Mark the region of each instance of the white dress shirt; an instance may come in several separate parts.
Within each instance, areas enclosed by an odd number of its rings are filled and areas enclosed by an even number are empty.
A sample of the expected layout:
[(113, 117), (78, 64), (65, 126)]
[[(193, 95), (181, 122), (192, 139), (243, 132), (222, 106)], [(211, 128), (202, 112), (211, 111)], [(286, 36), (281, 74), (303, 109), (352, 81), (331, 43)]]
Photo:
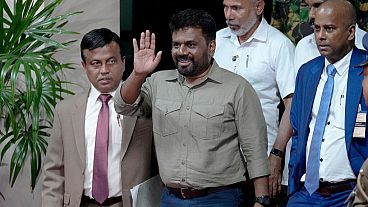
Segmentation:
[[(113, 98), (111, 98), (108, 103), (109, 107), (109, 124), (110, 122), (109, 131), (108, 156), (108, 175), (109, 197), (114, 197), (122, 195), (121, 173), (121, 152), (122, 130), (121, 124), (122, 122), (122, 116), (118, 115), (115, 111)], [(100, 94), (98, 90), (91, 85), (91, 90), (87, 102), (86, 114), (85, 119), (85, 137), (86, 159), (85, 177), (84, 184), (84, 195), (88, 196), (92, 198), (92, 188), (93, 168), (94, 158), (95, 140), (98, 116), (102, 103), (98, 98)], [(110, 93), (113, 97), (116, 91)]]
[[(320, 56), (319, 50), (318, 50), (315, 39), (315, 35), (313, 33), (301, 39), (298, 43), (295, 49), (295, 60), (294, 62), (295, 64), (297, 72), (301, 66), (302, 65), (307, 62), (319, 56)], [(360, 49), (365, 50), (362, 44), (362, 39), (366, 32), (358, 27), (358, 25), (356, 25), (355, 38), (355, 45)]]
[[(275, 141), (277, 135), (279, 123), (279, 111), (277, 107), (281, 100), (294, 92), (296, 72), (293, 61), (294, 57), (294, 45), (286, 36), (276, 29), (269, 25), (265, 19), (263, 18), (259, 26), (250, 38), (245, 42), (240, 45), (237, 36), (232, 33), (229, 28), (225, 28), (218, 31), (216, 35), (216, 49), (214, 57), (219, 66), (240, 75), (249, 81), (256, 91), (261, 103), (267, 125), (268, 141), (268, 154), (270, 151)], [(287, 165), (285, 165), (283, 180), (283, 184), (287, 185), (288, 171)]]
[[(348, 77), (348, 72), (352, 51), (350, 51), (344, 58), (333, 64), (337, 71), (334, 77), (334, 85), (332, 98), (326, 125), (322, 140), (320, 156), (321, 159), (319, 173), (321, 180), (329, 182), (338, 182), (350, 179), (355, 179), (356, 177), (353, 172), (348, 158), (345, 140), (345, 112), (347, 83)], [(311, 121), (309, 125), (310, 131), (307, 144), (306, 153), (306, 164), (308, 160), (309, 150), (312, 138), (323, 89), (328, 77), (326, 67), (330, 64), (325, 58), (325, 67), (322, 73), (317, 89), (313, 105)], [(301, 181), (305, 181), (305, 175), (302, 176)]]

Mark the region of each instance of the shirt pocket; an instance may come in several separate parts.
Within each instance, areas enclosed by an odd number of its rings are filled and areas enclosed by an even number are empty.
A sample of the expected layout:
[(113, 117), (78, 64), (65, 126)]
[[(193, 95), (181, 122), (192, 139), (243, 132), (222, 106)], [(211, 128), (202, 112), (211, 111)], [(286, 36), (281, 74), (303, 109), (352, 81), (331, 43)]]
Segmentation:
[(223, 123), (224, 116), (224, 107), (219, 105), (196, 105), (192, 107), (193, 112), (191, 119), (191, 131), (194, 136), (199, 138), (202, 139), (215, 139), (219, 137), (220, 137)]
[(153, 126), (153, 132), (158, 134), (164, 137), (174, 134), (178, 133), (178, 124), (177, 120), (179, 120), (179, 112), (181, 107), (181, 103), (176, 101), (171, 101), (167, 100), (157, 99), (155, 104), (154, 109), (152, 112)]

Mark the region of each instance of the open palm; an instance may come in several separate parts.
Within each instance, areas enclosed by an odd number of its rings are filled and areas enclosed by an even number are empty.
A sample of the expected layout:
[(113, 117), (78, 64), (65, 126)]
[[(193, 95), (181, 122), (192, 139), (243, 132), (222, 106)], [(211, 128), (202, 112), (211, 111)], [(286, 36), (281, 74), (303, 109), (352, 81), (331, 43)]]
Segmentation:
[(139, 47), (136, 39), (133, 39), (134, 57), (134, 70), (137, 75), (142, 75), (144, 76), (152, 72), (157, 66), (161, 59), (162, 52), (160, 50), (156, 55), (155, 52), (155, 34), (153, 33), (151, 34), (149, 30), (146, 30), (146, 32), (142, 32), (140, 38)]

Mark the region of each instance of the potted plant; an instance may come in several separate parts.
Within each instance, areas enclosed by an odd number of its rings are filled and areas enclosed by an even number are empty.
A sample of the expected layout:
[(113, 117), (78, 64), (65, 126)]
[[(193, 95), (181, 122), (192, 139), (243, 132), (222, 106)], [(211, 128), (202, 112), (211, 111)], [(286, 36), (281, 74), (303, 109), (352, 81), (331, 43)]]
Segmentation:
[(68, 63), (61, 63), (53, 58), (54, 53), (65, 48), (75, 41), (59, 42), (52, 39), (52, 35), (77, 34), (63, 28), (70, 16), (81, 12), (70, 13), (53, 17), (52, 13), (63, 0), (55, 0), (45, 6), (44, 0), (16, 0), (10, 1), (0, 0), (0, 120), (1, 124), (0, 133), (0, 163), (4, 162), (3, 158), (7, 152), (12, 153), (9, 163), (10, 176), (9, 183), (13, 186), (26, 161), (30, 161), (30, 170), (31, 186), (33, 190), (41, 168), (42, 157), (46, 154), (48, 131), (52, 126), (53, 116), (53, 110), (57, 102), (73, 92), (64, 88), (64, 84), (68, 83), (59, 77), (64, 69), (72, 69), (72, 65)]

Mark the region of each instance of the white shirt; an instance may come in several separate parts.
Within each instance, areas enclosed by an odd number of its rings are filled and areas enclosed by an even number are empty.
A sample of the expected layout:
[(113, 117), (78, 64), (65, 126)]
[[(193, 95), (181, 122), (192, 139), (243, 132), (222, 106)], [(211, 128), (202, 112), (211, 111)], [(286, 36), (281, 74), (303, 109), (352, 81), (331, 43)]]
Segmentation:
[[(302, 65), (307, 62), (319, 56), (320, 56), (319, 50), (318, 50), (315, 39), (315, 35), (313, 33), (301, 39), (298, 43), (295, 49), (295, 58), (294, 62), (296, 67), (297, 72), (301, 66)], [(355, 39), (355, 45), (360, 49), (365, 50), (362, 44), (362, 39), (366, 32), (362, 30), (356, 24)]]
[[(356, 177), (353, 172), (348, 158), (345, 141), (345, 112), (347, 83), (348, 77), (348, 72), (352, 51), (350, 51), (344, 58), (333, 64), (337, 71), (334, 77), (334, 85), (332, 98), (327, 120), (327, 124), (324, 131), (320, 155), (321, 160), (320, 165), (319, 174), (323, 181), (332, 182), (338, 182), (350, 179), (355, 179)], [(309, 125), (310, 131), (307, 144), (306, 153), (306, 164), (308, 161), (308, 157), (317, 115), (321, 99), (323, 89), (328, 77), (326, 67), (330, 64), (325, 58), (325, 67), (322, 73), (316, 92), (312, 110), (311, 121)], [(301, 181), (305, 181), (305, 175), (302, 176)]]
[[(109, 193), (109, 197), (114, 197), (122, 195), (121, 175), (121, 152), (122, 130), (121, 124), (122, 122), (122, 116), (117, 114), (114, 108), (114, 102), (112, 97), (108, 102), (109, 108), (109, 124), (110, 122), (109, 131), (108, 156), (108, 177)], [(84, 195), (88, 196), (92, 198), (92, 189), (93, 167), (94, 158), (95, 140), (98, 116), (102, 103), (98, 98), (100, 93), (92, 84), (89, 96), (87, 102), (86, 114), (85, 119), (85, 137), (86, 159), (86, 163), (84, 185)], [(116, 91), (110, 93), (113, 97)]]
[[(248, 80), (255, 90), (260, 100), (267, 125), (268, 139), (268, 153), (270, 152), (276, 138), (279, 124), (279, 111), (277, 107), (281, 100), (294, 92), (296, 72), (293, 61), (294, 57), (294, 45), (286, 36), (279, 31), (268, 24), (264, 18), (263, 18), (259, 26), (250, 38), (245, 42), (240, 45), (236, 35), (231, 32), (229, 28), (220, 29), (216, 34), (216, 49), (214, 57), (219, 66), (238, 74)], [(284, 170), (285, 178), (282, 184), (287, 184), (287, 164)]]

